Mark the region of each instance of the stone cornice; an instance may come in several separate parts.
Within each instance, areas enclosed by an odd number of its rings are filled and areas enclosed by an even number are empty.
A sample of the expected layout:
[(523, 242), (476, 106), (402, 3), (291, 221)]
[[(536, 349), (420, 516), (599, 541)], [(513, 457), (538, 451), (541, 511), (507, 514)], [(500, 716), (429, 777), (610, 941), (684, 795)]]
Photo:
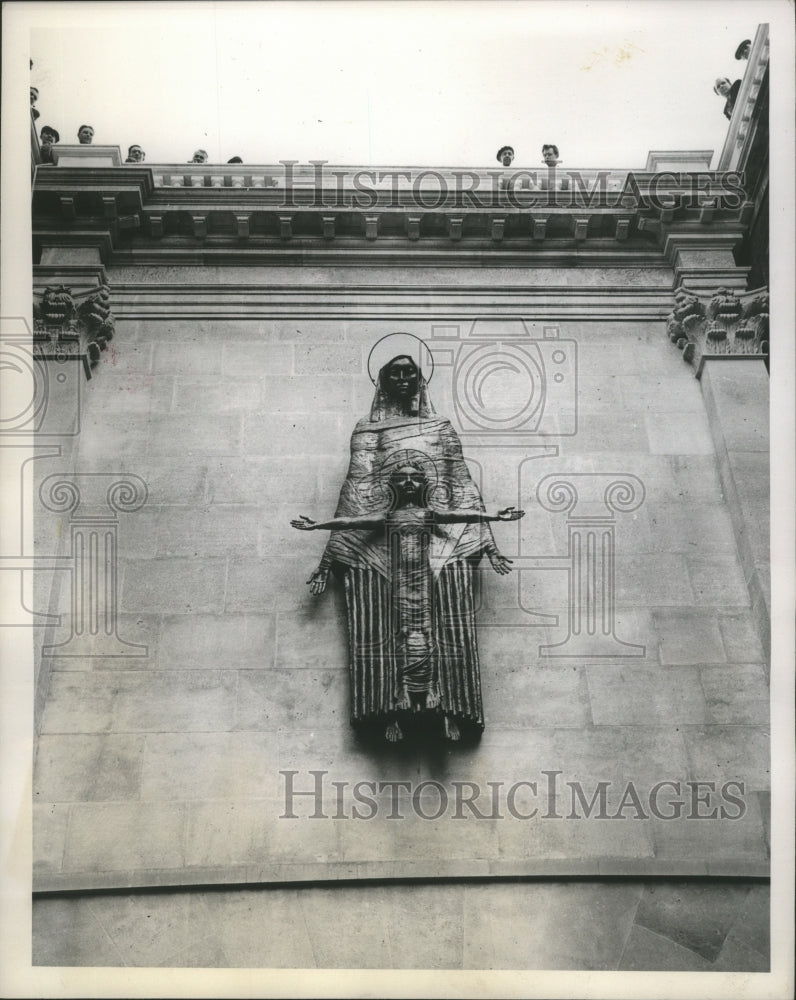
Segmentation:
[(761, 24), (758, 28), (750, 51), (741, 85), (734, 107), (728, 131), (718, 164), (718, 169), (725, 171), (744, 169), (745, 162), (754, 137), (761, 111), (759, 98), (768, 85), (769, 43), (768, 24)]
[(665, 288), (653, 289), (642, 287), (581, 285), (577, 287), (477, 286), (398, 284), (373, 285), (328, 283), (315, 287), (259, 284), (214, 287), (172, 283), (143, 283), (113, 282), (114, 311), (118, 319), (194, 318), (239, 319), (315, 316), (322, 312), (326, 318), (426, 318), (430, 315), (455, 318), (486, 314), (513, 317), (530, 314), (539, 319), (582, 320), (664, 320), (671, 308), (671, 292)]
[[(548, 189), (523, 189), (520, 183), (527, 172), (409, 168), (346, 168), (281, 167), (261, 176), (275, 183), (259, 187), (252, 171), (270, 168), (190, 166), (190, 173), (179, 174), (180, 186), (161, 186), (170, 169), (188, 170), (186, 165), (132, 166), (118, 167), (51, 167), (38, 170), (34, 193), (34, 247), (77, 245), (82, 238), (102, 247), (103, 261), (197, 263), (232, 253), (236, 260), (281, 261), (308, 254), (329, 260), (361, 254), (363, 263), (404, 260), (425, 263), (429, 252), (436, 263), (461, 264), (468, 254), (484, 260), (499, 255), (502, 263), (557, 260), (564, 267), (585, 256), (612, 267), (629, 255), (646, 262), (659, 259), (667, 232), (725, 233), (737, 241), (745, 224), (740, 188), (714, 172), (656, 174), (650, 171), (561, 171), (540, 180)], [(356, 189), (364, 173), (383, 180), (367, 192)], [(519, 179), (513, 192), (495, 183), (495, 176)], [(436, 202), (428, 202), (431, 175), (436, 178)], [(440, 178), (449, 186), (440, 194)]]

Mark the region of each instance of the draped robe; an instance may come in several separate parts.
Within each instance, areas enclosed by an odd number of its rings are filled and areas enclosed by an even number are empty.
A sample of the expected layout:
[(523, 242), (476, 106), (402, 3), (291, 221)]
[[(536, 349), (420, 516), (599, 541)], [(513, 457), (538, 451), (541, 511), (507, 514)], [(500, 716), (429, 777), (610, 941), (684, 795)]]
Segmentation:
[[(473, 592), (475, 569), (483, 553), (496, 547), (488, 524), (439, 524), (424, 537), (422, 558), (429, 581), (416, 580), (413, 599), (424, 606), (416, 612), (429, 623), (428, 663), (421, 669), (423, 651), (416, 636), (409, 645), (401, 632), (400, 598), (406, 598), (406, 577), (409, 539), (396, 543), (395, 516), (390, 516), (386, 530), (334, 530), (321, 562), (343, 578), (348, 624), (352, 724), (394, 717), (403, 667), (412, 666), (411, 691), (437, 690), (443, 712), (480, 730), (484, 726)], [(349, 467), (334, 516), (356, 516), (384, 509), (389, 500), (385, 482), (389, 471), (407, 459), (423, 461), (430, 484), (428, 503), (431, 510), (484, 510), (483, 501), (464, 461), (459, 438), (449, 421), (434, 414), (423, 376), (408, 415), (378, 387), (369, 416), (358, 422), (352, 435)], [(413, 553), (415, 574), (419, 571), (418, 552)]]

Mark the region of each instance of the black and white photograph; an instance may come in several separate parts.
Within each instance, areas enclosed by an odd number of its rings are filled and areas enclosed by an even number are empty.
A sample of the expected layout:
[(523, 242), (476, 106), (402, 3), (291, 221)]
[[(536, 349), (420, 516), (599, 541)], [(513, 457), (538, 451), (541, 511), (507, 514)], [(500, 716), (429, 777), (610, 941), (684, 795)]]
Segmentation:
[(1, 407), (0, 411), (3, 833), (3, 996), (786, 997), (793, 995), (794, 373), (794, 42), (792, 2), (309, 2), (19, 3), (3, 5)]

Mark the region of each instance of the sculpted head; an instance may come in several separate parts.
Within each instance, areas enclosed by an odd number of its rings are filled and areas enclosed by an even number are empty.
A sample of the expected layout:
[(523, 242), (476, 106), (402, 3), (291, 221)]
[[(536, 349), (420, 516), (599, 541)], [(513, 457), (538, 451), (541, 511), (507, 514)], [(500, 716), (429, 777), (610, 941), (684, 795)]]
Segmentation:
[(380, 377), (381, 387), (390, 399), (399, 402), (409, 400), (415, 396), (419, 386), (420, 372), (417, 365), (413, 359), (407, 355), (394, 357), (382, 370)]
[(84, 124), (80, 126), (77, 133), (77, 137), (80, 144), (91, 144), (94, 136), (94, 130), (92, 126)]
[(397, 468), (393, 470), (390, 476), (390, 482), (399, 503), (411, 502), (421, 504), (425, 504), (428, 487), (428, 480), (425, 473), (419, 464), (407, 460)]

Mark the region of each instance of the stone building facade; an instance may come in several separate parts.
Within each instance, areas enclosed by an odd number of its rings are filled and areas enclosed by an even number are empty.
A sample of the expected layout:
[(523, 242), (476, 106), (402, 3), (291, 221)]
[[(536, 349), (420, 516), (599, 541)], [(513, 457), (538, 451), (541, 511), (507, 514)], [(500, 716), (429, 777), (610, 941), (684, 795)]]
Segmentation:
[[(122, 165), (118, 147), (56, 147), (53, 165), (36, 165), (33, 199), (34, 356), (43, 380), (32, 497), (36, 542), (36, 734), (34, 788), (35, 959), (44, 964), (403, 966), (399, 914), (435, 914), (440, 939), (415, 953), (417, 967), (657, 968), (764, 968), (769, 838), (768, 694), (771, 610), (768, 523), (767, 35), (759, 30), (717, 171), (708, 151), (651, 152), (643, 170), (550, 172), (384, 168), (372, 170), (315, 165)], [(476, 745), (362, 746), (348, 726), (347, 638), (340, 589), (313, 598), (305, 584), (323, 544), (289, 529), (292, 515), (330, 516), (346, 471), (350, 433), (374, 395), (367, 362), (374, 343), (398, 330), (425, 340), (433, 355), (432, 402), (455, 426), (488, 508), (514, 504), (528, 511), (520, 526), (498, 526), (500, 546), (516, 565), (508, 578), (481, 572), (478, 621), (487, 730)], [(671, 892), (706, 894), (723, 931), (699, 946), (660, 916)], [(573, 905), (620, 929), (591, 946), (585, 924), (566, 945), (552, 943), (556, 918), (574, 926)], [(548, 909), (547, 954), (507, 932), (529, 907)], [(244, 945), (242, 906), (274, 930), (270, 943)], [(370, 782), (373, 818), (357, 823), (355, 785)], [(158, 942), (140, 936), (148, 905), (170, 931)], [(343, 919), (345, 943), (330, 933), (339, 908), (360, 915)], [(219, 906), (239, 931), (222, 933)]]

